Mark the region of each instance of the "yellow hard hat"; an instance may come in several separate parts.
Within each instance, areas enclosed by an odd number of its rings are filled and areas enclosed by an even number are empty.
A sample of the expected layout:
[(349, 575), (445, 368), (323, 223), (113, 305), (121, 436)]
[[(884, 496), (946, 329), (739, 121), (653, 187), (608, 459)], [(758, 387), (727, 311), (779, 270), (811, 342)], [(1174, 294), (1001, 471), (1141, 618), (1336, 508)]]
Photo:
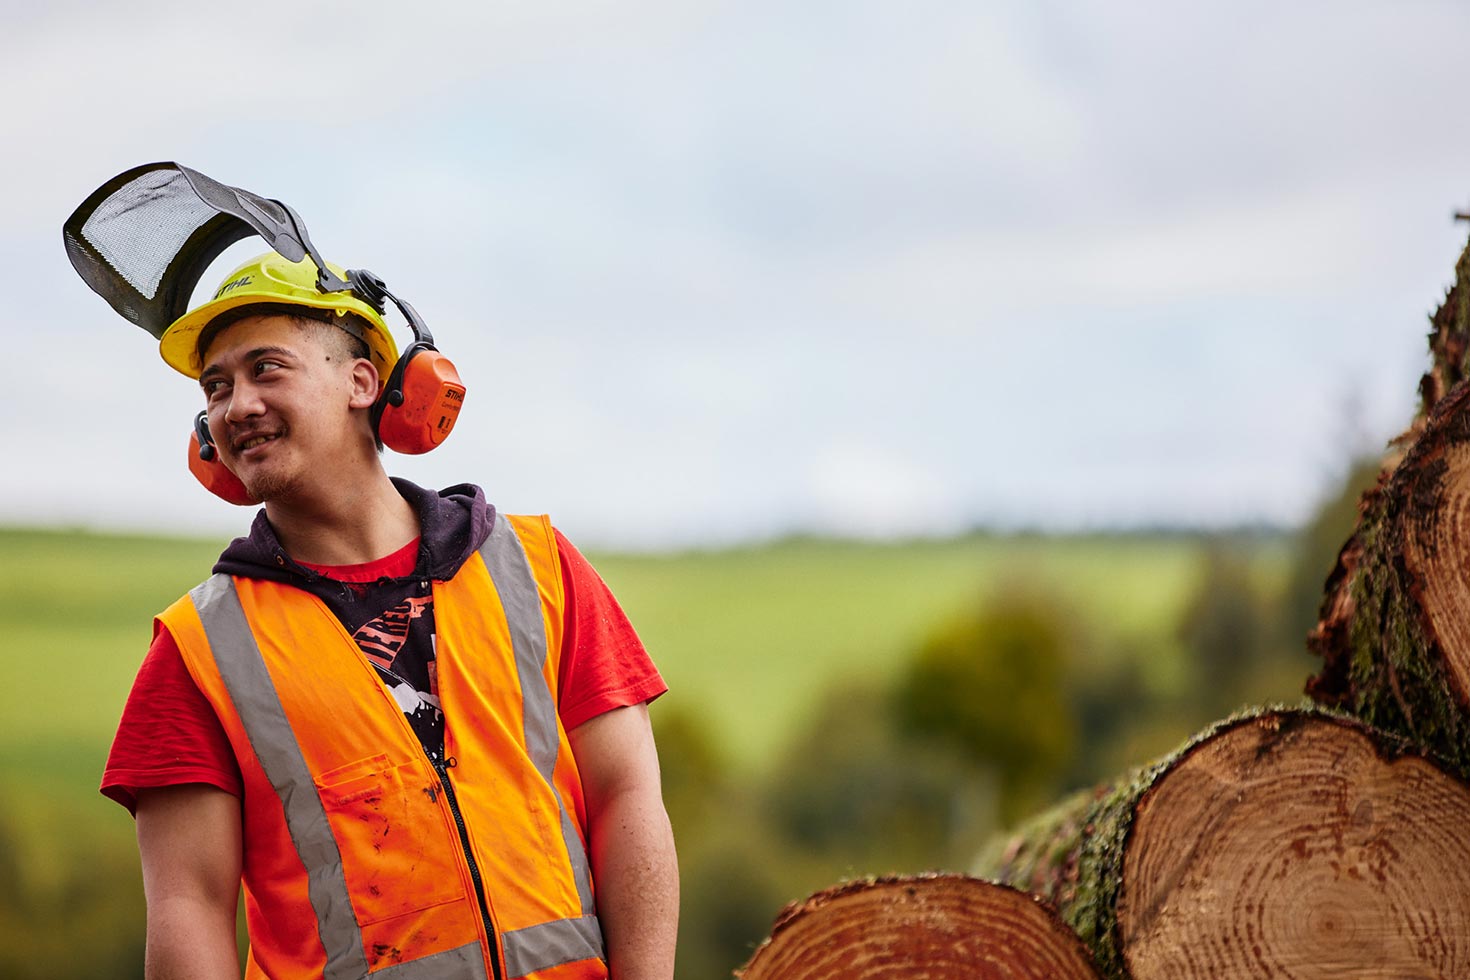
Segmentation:
[[(160, 337), (160, 353), (165, 362), (188, 377), (198, 379), (203, 369), (197, 348), (201, 331), (221, 314), (246, 306), (261, 304), (287, 304), (334, 312), (339, 315), (355, 314), (368, 324), (364, 340), (370, 351), (371, 359), (381, 378), (386, 379), (397, 359), (396, 345), (381, 314), (365, 301), (349, 291), (323, 293), (317, 289), (317, 267), (309, 257), (293, 263), (274, 251), (250, 259), (228, 275), (210, 300), (175, 320)], [(329, 269), (341, 279), (347, 279), (343, 267), (327, 263)]]

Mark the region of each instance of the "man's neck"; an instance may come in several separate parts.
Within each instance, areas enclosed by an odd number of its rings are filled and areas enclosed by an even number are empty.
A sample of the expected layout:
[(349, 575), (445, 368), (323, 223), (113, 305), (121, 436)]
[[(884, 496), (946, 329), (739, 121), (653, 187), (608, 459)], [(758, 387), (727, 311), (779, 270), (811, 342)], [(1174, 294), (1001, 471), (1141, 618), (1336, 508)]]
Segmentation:
[(267, 516), (282, 546), (293, 559), (320, 565), (346, 565), (370, 562), (402, 548), (421, 533), (418, 516), (380, 468), (376, 479), (350, 485), (324, 499), (305, 499), (297, 497), (268, 501), (265, 506)]

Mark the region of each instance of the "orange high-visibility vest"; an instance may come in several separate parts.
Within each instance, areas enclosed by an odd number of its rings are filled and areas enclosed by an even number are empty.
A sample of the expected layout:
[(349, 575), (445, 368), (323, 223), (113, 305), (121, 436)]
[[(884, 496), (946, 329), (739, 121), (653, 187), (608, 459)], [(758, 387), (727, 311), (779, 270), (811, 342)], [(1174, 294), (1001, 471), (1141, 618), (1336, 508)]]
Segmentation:
[(433, 583), (438, 689), (446, 721), (444, 764), (432, 766), (404, 713), (341, 623), (316, 596), (288, 585), (216, 574), (161, 614), (191, 674), (219, 716), (243, 773), (243, 881), (251, 946), (246, 977), (407, 980), (580, 980), (607, 976), (585, 845), (585, 806), (576, 766), (556, 710), (563, 599), (557, 548), (548, 519), (497, 516), (489, 539), (450, 581)]

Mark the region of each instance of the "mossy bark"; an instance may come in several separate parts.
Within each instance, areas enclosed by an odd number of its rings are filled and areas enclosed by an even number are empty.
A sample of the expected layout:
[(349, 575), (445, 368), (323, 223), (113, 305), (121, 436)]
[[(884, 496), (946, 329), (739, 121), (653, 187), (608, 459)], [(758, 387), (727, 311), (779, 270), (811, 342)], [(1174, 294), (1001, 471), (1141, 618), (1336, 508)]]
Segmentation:
[(1307, 639), (1308, 648), (1323, 658), (1322, 670), (1307, 682), (1306, 693), (1320, 704), (1349, 711), (1377, 727), (1399, 733), (1436, 753), (1463, 776), (1470, 772), (1470, 638), (1454, 625), (1462, 613), (1460, 595), (1470, 596), (1470, 586), (1460, 569), (1470, 567), (1470, 526), (1465, 526), (1464, 486), (1470, 482), (1470, 460), (1465, 459), (1470, 420), (1470, 249), (1468, 245), (1456, 263), (1454, 283), (1433, 315), (1427, 344), (1431, 363), (1419, 382), (1419, 408), (1410, 425), (1385, 450), (1377, 483), (1360, 500), (1358, 525), (1343, 547), (1325, 583), (1318, 623)]
[(1319, 622), (1308, 637), (1308, 647), (1323, 658), (1322, 670), (1307, 682), (1307, 693), (1319, 703), (1348, 711), (1375, 727), (1400, 734), (1433, 753), (1463, 777), (1470, 777), (1470, 636), (1465, 617), (1470, 608), (1470, 408), (1470, 383), (1462, 382), (1435, 402), (1407, 453), (1361, 501), (1359, 526), (1342, 550), (1328, 582)]
[[(1388, 923), (1386, 944), (1411, 956), (1437, 943), (1411, 934), (1424, 910), (1403, 905), (1354, 911), (1358, 888), (1375, 874), (1383, 895), (1422, 889), (1431, 909), (1465, 904), (1451, 897), (1470, 885), (1470, 872), (1443, 871), (1470, 857), (1457, 827), (1470, 817), (1470, 787), (1422, 758), (1411, 744), (1334, 712), (1313, 708), (1263, 708), (1219, 722), (1164, 759), (1064, 802), (984, 853), (973, 873), (1033, 892), (1052, 905), (1091, 950), (1100, 972), (1107, 978), (1285, 975), (1332, 976), (1331, 967), (1273, 972), (1336, 929), (1361, 930), (1363, 918)], [(1280, 923), (1305, 916), (1322, 926), (1317, 937), (1269, 938)], [(1470, 914), (1434, 927), (1435, 935), (1466, 936)], [(1217, 921), (1228, 935), (1191, 939)], [(1414, 839), (1435, 837), (1434, 850), (1416, 853)], [(1429, 809), (1404, 816), (1422, 795)], [(1240, 946), (1253, 927), (1258, 935), (1244, 950)], [(1338, 759), (1357, 759), (1339, 772)]]

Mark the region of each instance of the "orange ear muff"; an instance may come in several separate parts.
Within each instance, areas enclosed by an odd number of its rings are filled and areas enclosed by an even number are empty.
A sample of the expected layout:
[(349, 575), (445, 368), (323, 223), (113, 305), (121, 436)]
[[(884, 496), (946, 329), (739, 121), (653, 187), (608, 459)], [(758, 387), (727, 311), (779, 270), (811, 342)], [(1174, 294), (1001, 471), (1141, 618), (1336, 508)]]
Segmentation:
[(449, 359), (430, 345), (416, 341), (398, 360), (383, 391), (374, 407), (376, 433), (386, 447), (403, 454), (421, 454), (432, 450), (444, 441), (452, 430), (461, 410), (466, 389)]
[(205, 412), (200, 412), (195, 421), (194, 431), (190, 435), (188, 454), (188, 468), (198, 481), (212, 493), (232, 504), (244, 507), (261, 502), (252, 496), (239, 479), (219, 461), (218, 453), (208, 430)]

